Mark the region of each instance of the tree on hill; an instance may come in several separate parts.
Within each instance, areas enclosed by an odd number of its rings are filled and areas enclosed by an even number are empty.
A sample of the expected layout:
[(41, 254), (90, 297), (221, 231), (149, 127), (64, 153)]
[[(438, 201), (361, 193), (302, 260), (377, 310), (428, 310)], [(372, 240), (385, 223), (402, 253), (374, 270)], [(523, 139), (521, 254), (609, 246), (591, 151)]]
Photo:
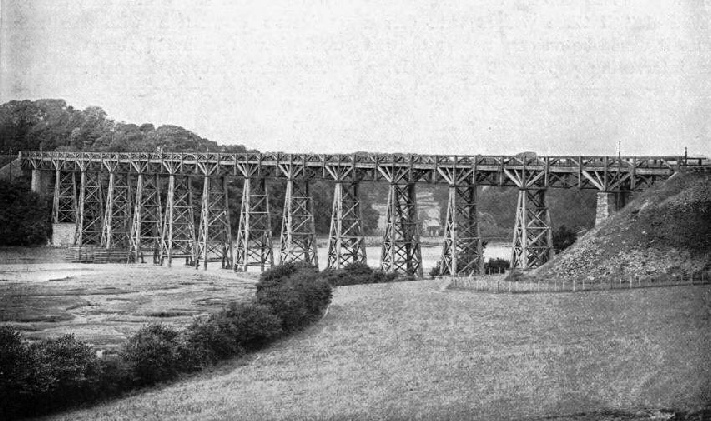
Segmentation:
[[(115, 121), (108, 118), (106, 113), (101, 107), (91, 106), (83, 110), (75, 109), (60, 99), (10, 101), (0, 106), (0, 155), (15, 155), (18, 151), (27, 150), (102, 151), (122, 152), (127, 151), (154, 151), (160, 148), (166, 151), (186, 152), (191, 151), (220, 151), (228, 147), (219, 147), (216, 142), (207, 140), (180, 126), (166, 125), (155, 128), (153, 124), (147, 123), (140, 125)], [(247, 151), (240, 145), (229, 147), (229, 151)]]

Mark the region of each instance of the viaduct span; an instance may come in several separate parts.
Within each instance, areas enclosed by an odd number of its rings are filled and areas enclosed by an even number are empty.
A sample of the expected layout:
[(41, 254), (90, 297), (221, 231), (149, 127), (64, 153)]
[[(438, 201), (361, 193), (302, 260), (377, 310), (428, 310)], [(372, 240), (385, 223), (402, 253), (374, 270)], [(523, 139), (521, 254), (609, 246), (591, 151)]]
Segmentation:
[[(20, 153), (21, 166), (32, 171), (32, 189), (38, 191), (53, 181), (53, 222), (75, 224), (74, 245), (126, 251), (127, 260), (143, 261), (145, 253), (153, 256), (154, 263), (172, 263), (173, 258), (185, 258), (187, 263), (207, 266), (207, 261), (221, 261), (222, 267), (242, 271), (253, 265), (263, 269), (274, 265), (267, 179), (279, 179), (287, 182), (278, 261), (317, 263), (313, 205), (309, 190), (309, 181), (320, 178), (336, 182), (327, 252), (329, 268), (339, 268), (352, 262), (367, 262), (359, 197), (359, 182), (370, 181), (389, 183), (386, 229), (381, 254), (381, 269), (422, 276), (418, 216), (415, 190), (418, 183), (445, 183), (450, 187), (440, 266), (442, 275), (468, 275), (482, 272), (483, 260), (477, 213), (477, 186), (516, 187), (519, 192), (512, 248), (512, 267), (526, 269), (548, 262), (553, 253), (551, 223), (545, 197), (547, 188), (597, 189), (598, 193), (598, 222), (623, 205), (629, 193), (643, 189), (684, 169), (710, 167), (706, 157), (635, 156), (457, 156), (360, 153), (345, 155), (266, 153), (165, 153), (31, 152)], [(227, 182), (234, 178), (244, 179), (239, 225), (234, 245), (231, 231)], [(193, 181), (201, 181), (200, 203), (194, 200)]]

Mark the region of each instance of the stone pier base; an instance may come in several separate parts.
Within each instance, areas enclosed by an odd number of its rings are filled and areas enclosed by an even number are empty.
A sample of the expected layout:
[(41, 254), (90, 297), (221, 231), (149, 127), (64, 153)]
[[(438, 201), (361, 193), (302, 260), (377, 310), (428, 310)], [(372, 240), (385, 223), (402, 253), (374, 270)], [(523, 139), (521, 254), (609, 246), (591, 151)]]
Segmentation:
[(597, 202), (595, 224), (596, 227), (603, 221), (625, 206), (630, 198), (630, 192), (597, 192)]
[(60, 247), (58, 246), (65, 247), (74, 245), (76, 232), (76, 224), (72, 222), (73, 223), (56, 223), (52, 224), (52, 237), (50, 241), (50, 246)]
[(32, 170), (31, 173), (31, 191), (43, 195), (51, 195), (53, 192), (52, 173), (48, 171)]

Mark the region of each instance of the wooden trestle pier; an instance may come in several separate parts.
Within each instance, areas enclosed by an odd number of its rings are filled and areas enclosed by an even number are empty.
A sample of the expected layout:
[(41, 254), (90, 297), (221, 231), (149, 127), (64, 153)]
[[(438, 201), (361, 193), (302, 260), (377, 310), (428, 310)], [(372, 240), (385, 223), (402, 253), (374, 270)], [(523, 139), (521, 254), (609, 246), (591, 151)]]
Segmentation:
[[(264, 269), (274, 265), (267, 179), (281, 179), (287, 182), (279, 251), (280, 262), (317, 262), (313, 206), (309, 191), (309, 181), (320, 178), (336, 181), (326, 266), (337, 269), (352, 262), (367, 262), (358, 188), (362, 181), (389, 182), (387, 222), (382, 249), (381, 269), (422, 276), (416, 191), (417, 183), (446, 183), (450, 188), (439, 273), (447, 275), (466, 275), (482, 273), (483, 260), (477, 213), (477, 186), (517, 187), (519, 191), (512, 250), (512, 267), (527, 268), (543, 265), (553, 254), (551, 222), (544, 195), (548, 188), (594, 189), (598, 191), (598, 220), (623, 204), (624, 197), (630, 192), (641, 190), (685, 168), (708, 168), (707, 158), (658, 156), (651, 157), (577, 156), (454, 156), (395, 154), (357, 154), (343, 155), (267, 153), (117, 153), (67, 152), (24, 152), (20, 154), (22, 167), (33, 171), (33, 190), (41, 190), (43, 174), (54, 173), (54, 198), (53, 219), (55, 223), (76, 223), (75, 245), (129, 250), (130, 261), (145, 261), (150, 254), (154, 262), (171, 264), (174, 258), (185, 258), (188, 263), (207, 267), (207, 261), (220, 261), (223, 267), (243, 271), (252, 265)], [(244, 179), (241, 213), (235, 245), (231, 231), (227, 183), (230, 178)], [(201, 204), (193, 203), (193, 183), (197, 179), (202, 182)], [(166, 195), (160, 191), (167, 185)]]

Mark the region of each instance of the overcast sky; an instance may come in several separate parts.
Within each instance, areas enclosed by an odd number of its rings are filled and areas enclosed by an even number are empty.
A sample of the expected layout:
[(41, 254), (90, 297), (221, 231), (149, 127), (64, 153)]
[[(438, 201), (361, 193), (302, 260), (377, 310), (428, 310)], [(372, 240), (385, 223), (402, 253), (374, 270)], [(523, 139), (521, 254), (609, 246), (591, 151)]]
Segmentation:
[(690, 154), (711, 155), (711, 3), (703, 0), (634, 1), (630, 0), (462, 1), (293, 1), (216, 1), (1, 0), (0, 102), (16, 99), (62, 98), (77, 108), (98, 104), (114, 119), (134, 123), (177, 124), (222, 144), (242, 144), (265, 151), (314, 152), (374, 151), (455, 154), (505, 154), (528, 150), (544, 154), (616, 154), (619, 140), (622, 154), (682, 154), (686, 145)]

